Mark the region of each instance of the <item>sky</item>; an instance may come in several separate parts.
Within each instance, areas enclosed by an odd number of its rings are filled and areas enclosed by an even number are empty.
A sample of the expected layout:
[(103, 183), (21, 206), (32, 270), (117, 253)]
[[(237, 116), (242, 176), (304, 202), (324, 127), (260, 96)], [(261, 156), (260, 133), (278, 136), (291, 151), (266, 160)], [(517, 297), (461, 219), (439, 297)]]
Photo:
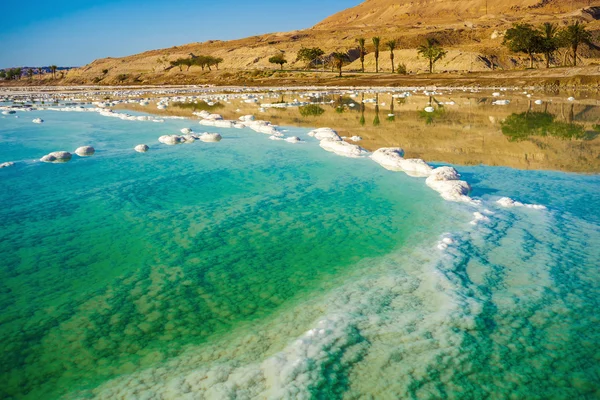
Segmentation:
[(98, 58), (125, 56), (149, 50), (214, 39), (227, 40), (267, 33), (309, 28), (333, 13), (360, 4), (362, 0), (303, 0), (299, 2), (284, 0), (119, 0), (67, 0), (55, 1), (31, 0), (24, 3), (17, 1), (9, 1), (2, 5), (0, 12), (0, 68), (23, 66), (37, 67), (50, 65), (67, 66), (79, 66), (87, 64)]

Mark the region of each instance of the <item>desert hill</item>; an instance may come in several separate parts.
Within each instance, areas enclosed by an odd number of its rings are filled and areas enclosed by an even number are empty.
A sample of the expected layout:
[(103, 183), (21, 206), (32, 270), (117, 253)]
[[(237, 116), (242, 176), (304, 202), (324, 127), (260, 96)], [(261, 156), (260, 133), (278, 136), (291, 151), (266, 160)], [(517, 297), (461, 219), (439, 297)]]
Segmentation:
[[(292, 32), (272, 33), (229, 41), (210, 41), (145, 52), (127, 57), (99, 59), (86, 66), (70, 71), (60, 80), (63, 84), (85, 84), (214, 83), (219, 84), (247, 82), (273, 75), (276, 68), (267, 60), (274, 55), (283, 53), (288, 61), (286, 70), (298, 70), (304, 68), (304, 63), (295, 61), (298, 50), (303, 47), (320, 47), (327, 53), (355, 49), (357, 37), (365, 37), (369, 45), (365, 65), (367, 72), (374, 72), (375, 64), (371, 42), (372, 36), (380, 36), (383, 42), (392, 39), (397, 39), (396, 64), (403, 63), (412, 74), (426, 72), (426, 62), (417, 55), (416, 48), (427, 37), (436, 37), (448, 51), (448, 55), (436, 65), (437, 72), (464, 73), (492, 70), (490, 59), (494, 59), (494, 66), (501, 70), (518, 69), (526, 65), (526, 56), (509, 53), (502, 45), (503, 32), (515, 22), (527, 22), (538, 25), (549, 20), (563, 26), (575, 20), (584, 21), (597, 38), (600, 34), (600, 1), (582, 0), (366, 0), (364, 3), (331, 16), (311, 28)], [(169, 61), (193, 55), (210, 55), (224, 59), (218, 70), (209, 71), (194, 66), (188, 70), (169, 66)], [(600, 52), (584, 47), (581, 51), (582, 65), (590, 65), (600, 60)], [(388, 51), (382, 46), (380, 58), (381, 72), (389, 74), (392, 70)], [(361, 62), (355, 60), (343, 69), (347, 71), (359, 71)], [(555, 62), (556, 66), (563, 61), (564, 51), (558, 53)], [(300, 73), (288, 71), (276, 74), (281, 77)], [(539, 67), (543, 64), (539, 56)]]

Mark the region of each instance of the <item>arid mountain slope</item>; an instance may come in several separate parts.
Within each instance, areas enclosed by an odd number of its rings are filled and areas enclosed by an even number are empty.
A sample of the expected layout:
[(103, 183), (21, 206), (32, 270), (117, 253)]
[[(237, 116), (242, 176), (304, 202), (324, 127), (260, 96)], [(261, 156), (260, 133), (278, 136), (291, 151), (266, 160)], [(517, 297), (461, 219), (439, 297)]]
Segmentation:
[(445, 24), (484, 17), (491, 19), (498, 17), (515, 17), (521, 19), (528, 19), (537, 15), (547, 16), (553, 14), (568, 13), (591, 5), (592, 1), (547, 0), (388, 0), (366, 0), (364, 3), (331, 16), (315, 26), (316, 29), (329, 29), (337, 27), (360, 27), (394, 25), (408, 25), (417, 23), (434, 24)]
[[(396, 64), (403, 63), (412, 74), (426, 72), (426, 62), (417, 56), (416, 48), (427, 37), (436, 37), (446, 48), (449, 54), (435, 66), (439, 72), (463, 73), (491, 70), (490, 57), (494, 56), (495, 64), (499, 70), (521, 68), (526, 64), (526, 56), (509, 53), (502, 45), (503, 32), (514, 23), (522, 21), (538, 25), (549, 20), (563, 26), (574, 20), (586, 21), (588, 29), (600, 37), (600, 0), (397, 0), (368, 0), (358, 6), (342, 11), (326, 19), (312, 28), (300, 31), (267, 34), (230, 41), (212, 41), (150, 51), (122, 58), (108, 58), (97, 60), (86, 66), (69, 72), (60, 82), (80, 84), (218, 83), (243, 82), (261, 74), (263, 70), (271, 71), (277, 67), (267, 61), (273, 55), (283, 53), (288, 61), (284, 68), (292, 70), (302, 69), (304, 65), (296, 60), (297, 51), (303, 47), (320, 47), (327, 53), (355, 49), (357, 37), (366, 37), (369, 44), (365, 65), (367, 72), (373, 72), (376, 67), (370, 37), (380, 36), (383, 42), (392, 39), (397, 39)], [(169, 67), (169, 61), (190, 56), (190, 54), (219, 56), (224, 60), (217, 71), (202, 71), (199, 67), (185, 68)], [(581, 51), (582, 65), (589, 65), (600, 59), (600, 53), (584, 47)], [(380, 58), (380, 72), (389, 74), (391, 70), (389, 52), (382, 46)], [(345, 71), (359, 71), (361, 62), (355, 60), (345, 67)], [(557, 53), (555, 65), (563, 63), (565, 51)], [(539, 56), (540, 67), (544, 64)]]

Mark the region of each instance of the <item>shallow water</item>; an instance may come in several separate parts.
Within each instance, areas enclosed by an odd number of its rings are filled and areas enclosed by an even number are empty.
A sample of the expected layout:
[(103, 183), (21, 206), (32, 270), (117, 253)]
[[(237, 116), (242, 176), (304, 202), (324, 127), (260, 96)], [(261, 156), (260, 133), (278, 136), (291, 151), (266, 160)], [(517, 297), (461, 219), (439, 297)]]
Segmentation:
[[(445, 202), (421, 180), (385, 170), (368, 159), (347, 159), (322, 151), (302, 127), (289, 130), (308, 142), (295, 145), (271, 140), (255, 131), (209, 128), (224, 135), (222, 142), (164, 146), (156, 138), (192, 125), (190, 121), (168, 120), (163, 124), (117, 120), (92, 114), (37, 111), (0, 119), (0, 161), (22, 161), (0, 172), (1, 221), (0, 340), (2, 348), (0, 395), (10, 398), (100, 397), (217, 398), (534, 398), (597, 397), (600, 378), (599, 277), (597, 266), (600, 259), (599, 176), (521, 170), (493, 167), (457, 167), (484, 203), (476, 207)], [(94, 145), (97, 154), (62, 164), (31, 162), (52, 150), (74, 150), (79, 145)], [(500, 207), (494, 200), (504, 196), (549, 207), (545, 210)], [(472, 226), (473, 212), (486, 210), (488, 219)], [(151, 146), (149, 153), (137, 154), (131, 149), (141, 142)], [(454, 239), (446, 250), (436, 248), (442, 236)], [(46, 121), (42, 126), (30, 123), (38, 115)]]

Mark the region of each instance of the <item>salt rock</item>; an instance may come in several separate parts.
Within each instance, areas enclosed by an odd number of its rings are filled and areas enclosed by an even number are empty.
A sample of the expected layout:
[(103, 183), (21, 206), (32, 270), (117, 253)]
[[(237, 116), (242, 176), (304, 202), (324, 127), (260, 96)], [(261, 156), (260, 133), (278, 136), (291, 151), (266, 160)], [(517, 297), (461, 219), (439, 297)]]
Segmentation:
[(293, 136), (285, 139), (286, 142), (292, 143), (296, 143), (301, 142), (301, 139), (299, 137)]
[(358, 136), (353, 136), (349, 138), (349, 140), (357, 142), (357, 141), (361, 141), (362, 139), (362, 137)]
[(330, 128), (318, 128), (308, 133), (308, 135), (314, 137), (318, 140), (331, 139), (331, 140), (340, 141), (342, 140), (336, 131)]
[(95, 149), (91, 146), (81, 146), (75, 150), (75, 154), (76, 154), (81, 157), (84, 157), (91, 156), (95, 153)]
[(33, 123), (40, 124), (44, 122), (41, 118), (36, 118), (32, 120)]
[(389, 170), (396, 171), (401, 171), (400, 162), (403, 158), (404, 154), (404, 150), (400, 148), (381, 148), (372, 153), (371, 158), (374, 161), (378, 163), (385, 168)]
[(354, 158), (361, 157), (366, 151), (360, 147), (340, 140), (336, 140), (331, 138), (327, 138), (320, 141), (320, 147), (327, 151), (332, 152), (338, 155), (348, 157)]
[(0, 164), (0, 169), (9, 167), (14, 166), (14, 162), (5, 162)]
[(178, 144), (182, 142), (182, 138), (180, 136), (176, 135), (164, 135), (158, 138), (159, 142), (169, 145), (174, 145)]
[(183, 128), (179, 131), (184, 134), (188, 134), (192, 133), (192, 130), (189, 128)]
[(196, 137), (195, 135), (191, 135), (187, 134), (189, 135), (184, 135), (180, 136), (180, 142), (183, 143), (187, 144), (194, 143), (196, 139)]
[(218, 133), (205, 133), (201, 135), (200, 134), (199, 138), (201, 141), (206, 142), (218, 142), (222, 140), (222, 136)]
[(72, 157), (71, 153), (64, 151), (55, 151), (57, 152), (52, 152), (44, 156), (39, 160), (43, 162), (58, 163), (64, 163), (70, 161)]
[(436, 110), (433, 107), (429, 106), (428, 106), (424, 108), (424, 111), (430, 113), (432, 113)]
[(454, 168), (445, 166), (434, 169), (426, 181), (427, 186), (438, 192), (445, 200), (459, 202), (470, 202), (473, 200), (468, 195), (472, 189), (466, 181), (459, 180), (460, 175)]
[(146, 145), (144, 144), (140, 144), (136, 146), (135, 146), (134, 150), (137, 152), (147, 152), (149, 149), (150, 148)]
[(399, 164), (403, 171), (408, 175), (414, 177), (426, 177), (430, 175), (433, 169), (431, 166), (421, 159), (402, 159)]

